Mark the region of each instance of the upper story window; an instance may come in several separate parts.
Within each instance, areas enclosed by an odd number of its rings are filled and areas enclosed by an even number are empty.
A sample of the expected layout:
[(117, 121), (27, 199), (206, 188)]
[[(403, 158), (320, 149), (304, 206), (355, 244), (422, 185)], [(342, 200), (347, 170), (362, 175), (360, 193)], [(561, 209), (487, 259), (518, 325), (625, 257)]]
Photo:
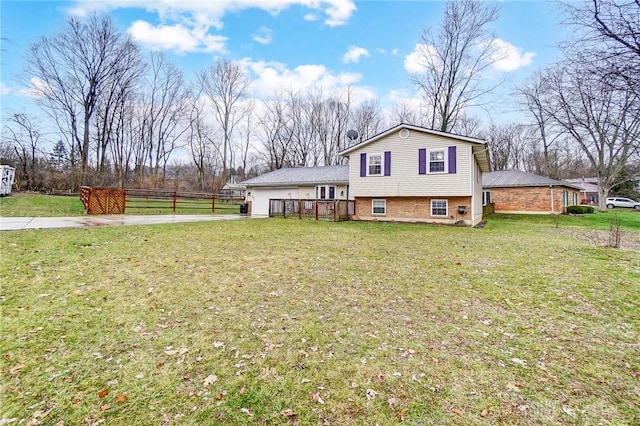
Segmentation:
[(445, 148), (430, 149), (422, 148), (418, 149), (418, 172), (420, 175), (433, 174), (455, 174), (457, 170), (457, 146), (450, 146)]
[(445, 150), (434, 150), (429, 152), (429, 173), (443, 173), (446, 171), (445, 167), (445, 163), (446, 157)]
[(368, 159), (368, 175), (373, 176), (382, 175), (382, 154), (369, 154)]
[(391, 176), (391, 151), (386, 151), (383, 153), (360, 153), (360, 177), (373, 176)]

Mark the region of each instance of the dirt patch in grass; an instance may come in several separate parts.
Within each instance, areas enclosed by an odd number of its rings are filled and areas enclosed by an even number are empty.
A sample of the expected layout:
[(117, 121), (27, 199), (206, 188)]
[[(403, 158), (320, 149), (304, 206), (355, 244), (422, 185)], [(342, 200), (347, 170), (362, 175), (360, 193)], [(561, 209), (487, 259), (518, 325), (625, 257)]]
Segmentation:
[(112, 228), (24, 231), (2, 234), (3, 254), (0, 265), (2, 323), (0, 365), (2, 380), (0, 418), (43, 424), (249, 424), (539, 424), (635, 424), (640, 420), (640, 260), (635, 251), (601, 249), (549, 228), (490, 225), (484, 230), (419, 225), (315, 222), (288, 219)]

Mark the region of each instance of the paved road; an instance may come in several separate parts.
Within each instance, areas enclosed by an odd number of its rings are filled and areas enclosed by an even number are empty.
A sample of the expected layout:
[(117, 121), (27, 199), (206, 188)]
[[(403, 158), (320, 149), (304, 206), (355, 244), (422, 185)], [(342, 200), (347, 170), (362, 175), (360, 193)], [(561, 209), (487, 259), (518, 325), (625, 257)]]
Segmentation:
[(247, 218), (243, 216), (233, 215), (97, 215), (93, 216), (63, 217), (0, 217), (0, 231), (31, 229), (56, 228), (71, 228), (101, 226), (134, 225), (189, 222), (193, 222), (223, 220), (235, 220)]

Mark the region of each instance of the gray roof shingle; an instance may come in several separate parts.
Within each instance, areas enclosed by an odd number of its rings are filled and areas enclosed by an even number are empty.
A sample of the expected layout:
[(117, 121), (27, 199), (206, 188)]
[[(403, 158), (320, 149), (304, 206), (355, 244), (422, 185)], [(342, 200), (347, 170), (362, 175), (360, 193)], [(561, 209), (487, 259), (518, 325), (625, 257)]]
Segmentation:
[(349, 184), (349, 165), (337, 165), (335, 166), (310, 167), (288, 168), (279, 169), (247, 180), (241, 183), (246, 187), (255, 186), (276, 186), (299, 185), (312, 185), (329, 183), (338, 184)]
[(482, 184), (484, 188), (503, 187), (522, 187), (545, 186), (563, 186), (578, 189), (582, 189), (580, 186), (525, 172), (517, 170), (507, 170), (503, 171), (496, 171), (482, 174)]

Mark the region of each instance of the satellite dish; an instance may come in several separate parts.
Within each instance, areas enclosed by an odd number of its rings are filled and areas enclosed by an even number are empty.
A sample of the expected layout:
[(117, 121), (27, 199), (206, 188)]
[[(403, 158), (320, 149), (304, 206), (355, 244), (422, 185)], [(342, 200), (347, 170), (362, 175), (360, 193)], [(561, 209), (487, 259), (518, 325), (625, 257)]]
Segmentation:
[(347, 131), (347, 137), (352, 141), (356, 140), (358, 137), (359, 136), (357, 131), (352, 129)]

